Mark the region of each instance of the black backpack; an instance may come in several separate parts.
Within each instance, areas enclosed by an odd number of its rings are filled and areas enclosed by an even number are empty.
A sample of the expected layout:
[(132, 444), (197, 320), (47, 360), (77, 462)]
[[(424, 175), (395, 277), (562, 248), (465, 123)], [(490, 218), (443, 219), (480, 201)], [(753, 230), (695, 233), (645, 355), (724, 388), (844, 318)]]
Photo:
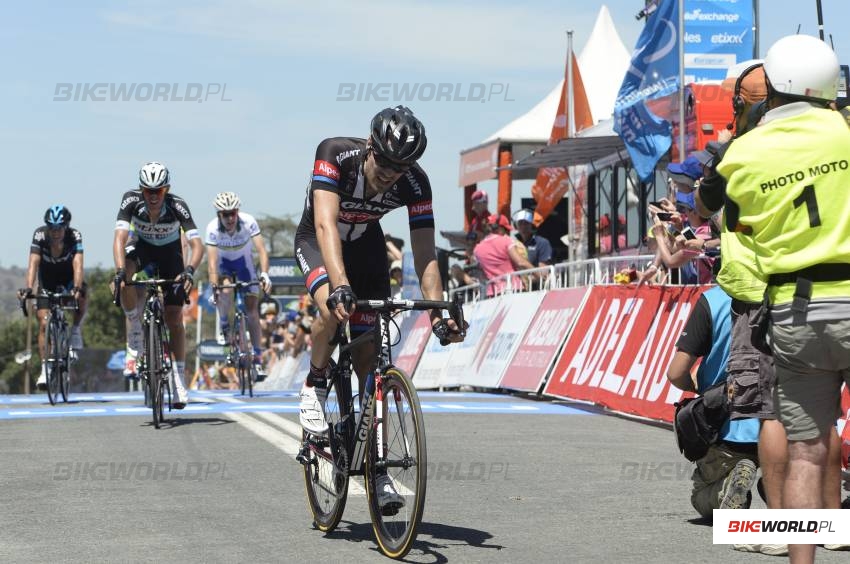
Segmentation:
[(724, 380), (709, 388), (701, 395), (690, 398), (685, 398), (679, 402), (675, 403), (674, 429), (679, 449), (688, 460), (695, 462), (705, 456), (710, 446), (716, 444), (719, 439), (720, 430), (729, 418), (729, 404), (726, 381)]

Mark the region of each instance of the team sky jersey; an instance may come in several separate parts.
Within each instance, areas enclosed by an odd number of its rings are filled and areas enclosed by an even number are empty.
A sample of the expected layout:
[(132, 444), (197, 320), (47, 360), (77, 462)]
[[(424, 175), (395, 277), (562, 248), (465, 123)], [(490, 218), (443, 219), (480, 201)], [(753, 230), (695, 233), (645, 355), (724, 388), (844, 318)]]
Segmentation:
[[(740, 239), (753, 248), (761, 274), (788, 273), (822, 263), (850, 263), (850, 200), (846, 196), (850, 183), (850, 131), (839, 112), (816, 108), (804, 103), (794, 103), (769, 111), (763, 124), (738, 139), (730, 146), (718, 167), (718, 172), (727, 179), (727, 224), (751, 229), (752, 235)], [(812, 299), (847, 301), (850, 296), (850, 281), (814, 283)], [(772, 304), (787, 304), (792, 300), (795, 289), (794, 283), (768, 288)]]
[[(65, 234), (62, 240), (62, 250), (57, 257), (52, 256), (47, 226), (41, 226), (34, 231), (31, 247), (31, 254), (37, 254), (41, 257), (38, 274), (41, 287), (52, 290), (58, 285), (64, 286), (73, 280), (73, 261), (75, 254), (83, 252), (82, 236), (78, 230), (70, 227), (65, 229)], [(46, 287), (45, 284), (49, 284), (54, 287)]]
[(414, 165), (403, 174), (390, 189), (369, 199), (365, 199), (365, 182), (362, 165), (367, 143), (364, 139), (339, 137), (326, 139), (318, 146), (312, 175), (298, 231), (315, 237), (315, 226), (313, 212), (313, 196), (316, 190), (326, 190), (337, 194), (341, 200), (338, 218), (338, 228), (342, 241), (352, 241), (358, 239), (370, 228), (377, 225), (382, 216), (399, 207), (407, 206), (410, 229), (434, 228), (431, 187), (427, 176), (418, 165)]
[(233, 234), (228, 234), (222, 227), (218, 217), (214, 218), (207, 226), (205, 244), (218, 248), (218, 255), (220, 260), (235, 260), (241, 258), (247, 259), (248, 263), (252, 262), (253, 243), (252, 239), (260, 234), (260, 229), (258, 223), (252, 215), (239, 211), (237, 225)]
[(187, 204), (183, 199), (170, 193), (165, 194), (160, 214), (156, 222), (152, 222), (140, 189), (127, 191), (123, 196), (116, 223), (115, 230), (129, 230), (132, 226), (139, 241), (155, 246), (163, 246), (175, 243), (179, 244), (181, 227), (185, 233), (188, 240), (192, 240), (200, 236)]

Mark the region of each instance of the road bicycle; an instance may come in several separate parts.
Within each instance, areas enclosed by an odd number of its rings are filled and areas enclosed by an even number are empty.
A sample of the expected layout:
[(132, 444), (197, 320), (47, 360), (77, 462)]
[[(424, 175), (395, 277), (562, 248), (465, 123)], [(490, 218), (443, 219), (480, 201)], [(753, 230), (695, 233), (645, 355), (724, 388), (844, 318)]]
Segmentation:
[[(409, 299), (357, 300), (357, 311), (375, 311), (378, 315), (373, 329), (349, 342), (341, 327), (332, 344), (339, 344), (338, 362), (331, 362), (325, 414), (329, 429), (321, 436), (303, 431), (303, 444), (296, 459), (303, 465), (308, 502), (316, 527), (323, 532), (333, 531), (340, 521), (345, 507), (350, 476), (363, 475), (374, 534), (381, 552), (392, 558), (402, 558), (407, 554), (415, 540), (424, 509), (427, 477), (427, 458), (424, 422), (418, 395), (410, 377), (392, 364), (390, 327), (394, 313), (409, 310), (447, 309), (459, 328), (465, 327), (459, 295), (453, 302)], [(375, 341), (377, 367), (366, 376), (364, 395), (356, 411), (351, 383), (352, 369), (351, 349), (367, 341)], [(376, 485), (377, 478), (386, 474), (404, 501), (402, 505), (379, 506)]]
[[(144, 346), (137, 358), (136, 363), (138, 376), (144, 384), (146, 405), (151, 407), (154, 427), (158, 430), (164, 419), (164, 408), (167, 396), (168, 412), (172, 409), (171, 387), (172, 369), (172, 357), (169, 347), (168, 331), (164, 317), (164, 296), (163, 287), (172, 286), (179, 283), (172, 279), (161, 279), (155, 278), (125, 282), (129, 286), (136, 286), (145, 288), (145, 302), (141, 320), (144, 336)], [(116, 288), (115, 302), (120, 305), (120, 295)]]
[(253, 347), (248, 330), (247, 317), (245, 302), (245, 294), (252, 286), (256, 287), (259, 283), (258, 279), (246, 282), (241, 281), (216, 285), (214, 291), (225, 289), (235, 289), (235, 310), (233, 323), (227, 336), (229, 348), (227, 361), (236, 371), (238, 377), (241, 393), (244, 397), (247, 388), (249, 396), (253, 398), (253, 386), (257, 376), (257, 372), (254, 362), (254, 356)]
[(55, 405), (60, 394), (67, 404), (70, 393), (70, 366), (75, 359), (75, 355), (70, 346), (70, 330), (66, 317), (65, 310), (77, 311), (78, 305), (76, 298), (61, 287), (55, 292), (42, 289), (37, 297), (29, 293), (21, 299), (21, 306), (24, 316), (28, 315), (26, 301), (38, 297), (48, 299), (48, 319), (45, 334), (45, 368), (47, 379), (47, 393), (50, 404)]

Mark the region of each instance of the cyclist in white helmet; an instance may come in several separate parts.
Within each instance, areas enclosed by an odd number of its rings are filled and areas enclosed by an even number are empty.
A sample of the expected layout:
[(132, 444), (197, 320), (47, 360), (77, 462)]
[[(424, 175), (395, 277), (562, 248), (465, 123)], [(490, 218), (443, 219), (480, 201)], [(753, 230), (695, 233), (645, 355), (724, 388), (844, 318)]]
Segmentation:
[[(121, 289), (121, 303), (130, 326), (128, 337), (130, 347), (136, 351), (143, 349), (143, 333), (137, 303), (135, 288), (124, 285), (139, 271), (153, 269), (160, 278), (172, 278), (181, 284), (165, 288), (165, 320), (169, 330), (169, 346), (175, 358), (173, 380), (173, 409), (183, 409), (189, 399), (183, 383), (185, 371), (185, 330), (182, 313), (185, 297), (194, 284), (194, 273), (203, 257), (204, 246), (186, 201), (170, 192), (170, 174), (165, 166), (157, 162), (148, 162), (139, 171), (139, 187), (128, 191), (123, 195), (117, 218), (113, 246), (113, 254), (116, 270), (113, 284)], [(185, 264), (181, 240), (181, 228), (191, 249), (191, 256)], [(128, 246), (131, 225), (136, 237), (134, 245)]]
[[(219, 283), (228, 283), (235, 280), (245, 282), (259, 278), (263, 292), (267, 293), (271, 291), (271, 281), (268, 274), (269, 258), (258, 223), (252, 215), (240, 211), (241, 201), (234, 192), (223, 192), (216, 195), (214, 203), (218, 215), (207, 224), (205, 241), (208, 257), (208, 271), (210, 283), (216, 288)], [(253, 348), (253, 355), (258, 381), (264, 380), (266, 376), (261, 361), (261, 332), (258, 305), (258, 289), (256, 285), (250, 288), (245, 300), (249, 331)], [(226, 288), (220, 292), (216, 290), (213, 295), (220, 315), (222, 333), (227, 341), (229, 330), (228, 316), (231, 310), (233, 291)], [(255, 250), (260, 262), (260, 273), (258, 278), (255, 268), (253, 256)]]

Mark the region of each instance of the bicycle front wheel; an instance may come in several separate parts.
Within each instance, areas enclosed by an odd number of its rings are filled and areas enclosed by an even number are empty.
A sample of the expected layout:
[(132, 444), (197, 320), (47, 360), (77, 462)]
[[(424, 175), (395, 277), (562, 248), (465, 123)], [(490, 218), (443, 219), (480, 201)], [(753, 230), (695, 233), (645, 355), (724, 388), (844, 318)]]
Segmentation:
[[(308, 505), (313, 515), (315, 527), (324, 532), (333, 531), (341, 520), (347, 499), (349, 476), (344, 433), (340, 434), (334, 433), (333, 437), (316, 437), (303, 432), (305, 459), (303, 463)], [(325, 415), (333, 430), (337, 429), (341, 416), (340, 404), (351, 394), (340, 393), (335, 380), (329, 380), (328, 396), (325, 406)], [(341, 469), (340, 462), (345, 466)]]
[(60, 381), (60, 389), (63, 401), (67, 404), (70, 393), (71, 354), (71, 351), (69, 339), (70, 338), (67, 326), (62, 328), (61, 335), (62, 367)]
[(162, 377), (162, 343), (160, 330), (156, 319), (151, 319), (146, 328), (145, 359), (146, 370), (148, 371), (148, 380), (150, 388), (151, 404), (154, 428), (159, 429), (163, 419), (162, 414), (163, 394)]
[(48, 322), (46, 332), (45, 349), (46, 357), (45, 366), (47, 382), (47, 388), (48, 398), (51, 405), (55, 405), (60, 392), (61, 366), (61, 338), (59, 324), (53, 317)]
[[(373, 529), (380, 549), (385, 555), (394, 558), (402, 558), (407, 554), (416, 538), (418, 528), (424, 511), (427, 477), (427, 460), (424, 421), (418, 396), (410, 378), (399, 369), (392, 367), (385, 372), (382, 387), (383, 399), (375, 414), (382, 419), (370, 430), (367, 452), (365, 481)], [(385, 473), (399, 497), (399, 501), (380, 506), (376, 483)]]

